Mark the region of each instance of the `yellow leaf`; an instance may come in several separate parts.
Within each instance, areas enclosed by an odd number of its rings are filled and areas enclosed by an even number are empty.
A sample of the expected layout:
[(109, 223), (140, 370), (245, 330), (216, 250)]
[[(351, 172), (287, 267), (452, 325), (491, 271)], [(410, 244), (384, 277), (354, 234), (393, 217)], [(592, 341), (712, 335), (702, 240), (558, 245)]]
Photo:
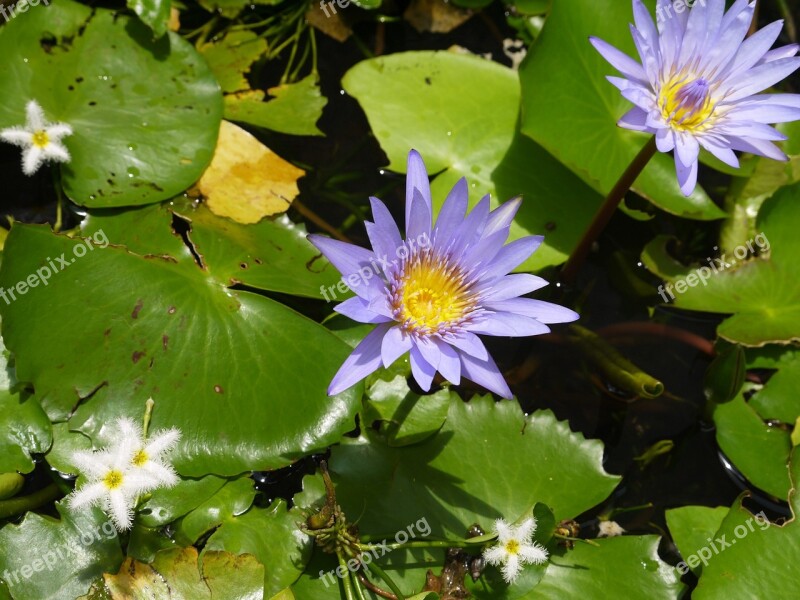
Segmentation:
[(324, 13), (320, 6), (316, 6), (312, 2), (305, 16), (307, 22), (314, 27), (339, 42), (344, 42), (351, 36), (352, 30), (342, 17), (338, 11), (333, 14), (329, 11), (327, 17)]
[(171, 7), (170, 11), (170, 15), (168, 23), (168, 28), (170, 31), (177, 32), (180, 28), (180, 11), (174, 7)]
[(244, 224), (258, 223), (263, 217), (285, 212), (298, 193), (297, 181), (305, 172), (286, 161), (265, 146), (248, 132), (229, 122), (222, 121), (214, 158), (196, 186), (206, 199), (209, 209), (218, 216), (223, 216)]

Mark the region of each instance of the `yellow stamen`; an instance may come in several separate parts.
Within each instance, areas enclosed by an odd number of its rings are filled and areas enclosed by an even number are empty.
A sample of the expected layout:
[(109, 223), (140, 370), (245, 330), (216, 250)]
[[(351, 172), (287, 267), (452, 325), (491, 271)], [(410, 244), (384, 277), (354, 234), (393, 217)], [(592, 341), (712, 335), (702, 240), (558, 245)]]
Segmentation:
[(49, 144), (49, 137), (46, 131), (42, 130), (33, 133), (32, 138), (32, 143), (36, 146), (43, 149)]
[(405, 267), (396, 299), (395, 309), (399, 320), (407, 323), (410, 330), (437, 330), (442, 327), (459, 323), (469, 311), (472, 305), (471, 299), (460, 271), (426, 255), (411, 260)]
[(136, 453), (132, 460), (132, 464), (138, 467), (143, 466), (150, 459), (144, 449), (142, 449)]
[(660, 90), (658, 102), (663, 118), (677, 131), (701, 132), (709, 128), (714, 122), (710, 120), (717, 105), (712, 102), (711, 94), (708, 83), (702, 78), (694, 77), (684, 74), (679, 74), (673, 76)]
[(115, 470), (110, 470), (104, 477), (102, 481), (107, 488), (111, 490), (115, 489), (121, 486), (123, 482), (123, 473), (119, 471)]
[(505, 545), (505, 549), (508, 554), (513, 555), (518, 554), (520, 545), (516, 539), (512, 539), (507, 541)]

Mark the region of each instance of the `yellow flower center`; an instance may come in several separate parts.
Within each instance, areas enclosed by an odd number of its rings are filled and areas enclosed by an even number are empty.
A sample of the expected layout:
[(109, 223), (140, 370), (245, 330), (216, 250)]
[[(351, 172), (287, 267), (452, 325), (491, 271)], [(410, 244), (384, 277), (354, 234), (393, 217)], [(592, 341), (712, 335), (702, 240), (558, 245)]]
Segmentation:
[(112, 470), (107, 473), (103, 479), (104, 485), (110, 490), (116, 489), (122, 485), (123, 481), (123, 473), (117, 470)]
[(42, 130), (33, 133), (32, 138), (32, 143), (36, 146), (43, 149), (49, 144), (49, 137), (46, 131)]
[(460, 322), (469, 312), (472, 307), (472, 302), (460, 270), (454, 266), (449, 266), (425, 253), (412, 259), (405, 265), (398, 291), (395, 295), (395, 309), (398, 320), (406, 324), (407, 330), (434, 331)]
[(147, 461), (150, 459), (144, 449), (142, 449), (135, 454), (132, 460), (132, 464), (138, 467), (140, 467), (147, 463)]
[(709, 83), (703, 78), (690, 79), (687, 75), (677, 75), (661, 88), (659, 95), (658, 102), (663, 118), (675, 129), (682, 131), (697, 132), (710, 128), (709, 118), (713, 115), (716, 106), (712, 103)]
[(518, 540), (514, 539), (510, 539), (512, 540), (507, 541), (505, 545), (505, 549), (508, 554), (513, 555), (518, 554), (520, 547)]

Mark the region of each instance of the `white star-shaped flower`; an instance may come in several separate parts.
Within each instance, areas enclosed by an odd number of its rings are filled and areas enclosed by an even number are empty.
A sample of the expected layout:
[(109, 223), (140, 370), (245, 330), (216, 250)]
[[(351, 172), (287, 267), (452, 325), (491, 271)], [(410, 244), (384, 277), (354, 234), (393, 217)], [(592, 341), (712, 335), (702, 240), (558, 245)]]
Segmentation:
[(515, 581), (522, 569), (523, 564), (542, 564), (548, 560), (548, 552), (544, 547), (531, 540), (536, 529), (536, 520), (531, 517), (516, 526), (511, 526), (502, 519), (498, 519), (495, 523), (494, 531), (498, 537), (498, 544), (484, 550), (483, 556), (487, 563), (500, 567), (503, 577), (507, 583), (511, 584)]
[(172, 449), (180, 437), (180, 433), (176, 428), (156, 432), (150, 439), (145, 439), (141, 427), (129, 418), (119, 418), (114, 424), (115, 442), (110, 448), (94, 452), (76, 452), (73, 456), (73, 462), (88, 480), (82, 487), (71, 494), (69, 501), (71, 507), (98, 505), (110, 516), (118, 530), (126, 530), (131, 527), (138, 497), (142, 494), (161, 487), (170, 487), (180, 480), (172, 467), (163, 456)]
[(137, 495), (147, 488), (152, 479), (130, 467), (135, 453), (138, 440), (132, 437), (123, 437), (110, 449), (92, 452), (79, 451), (73, 455), (72, 461), (87, 480), (80, 489), (76, 489), (69, 497), (69, 505), (74, 508), (97, 505), (109, 515), (117, 529), (126, 530), (131, 528)]
[(131, 419), (121, 418), (116, 422), (122, 436), (136, 439), (135, 449), (131, 462), (131, 467), (149, 480), (150, 486), (147, 491), (160, 487), (170, 487), (178, 482), (179, 478), (170, 464), (164, 461), (164, 455), (174, 448), (180, 437), (180, 431), (174, 428), (158, 431), (145, 440), (140, 426)]
[(23, 148), (22, 159), (23, 172), (29, 176), (34, 174), (45, 161), (70, 162), (70, 154), (60, 139), (73, 134), (73, 129), (66, 123), (50, 123), (46, 120), (41, 106), (33, 99), (26, 104), (26, 126), (17, 126), (4, 129), (0, 132), (0, 139), (7, 142)]

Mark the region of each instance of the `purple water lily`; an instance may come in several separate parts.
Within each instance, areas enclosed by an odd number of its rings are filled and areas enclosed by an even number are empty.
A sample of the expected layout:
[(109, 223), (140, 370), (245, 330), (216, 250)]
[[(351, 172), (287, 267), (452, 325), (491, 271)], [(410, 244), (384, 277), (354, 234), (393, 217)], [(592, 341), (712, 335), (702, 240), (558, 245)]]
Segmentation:
[(547, 285), (547, 281), (530, 274), (508, 274), (540, 247), (542, 236), (528, 236), (505, 245), (512, 221), (520, 205), (520, 199), (510, 200), (490, 213), (487, 195), (467, 215), (468, 189), (465, 178), (460, 180), (448, 195), (434, 226), (432, 222), (431, 193), (426, 169), (418, 152), (411, 150), (408, 159), (406, 195), (406, 238), (405, 242), (385, 205), (378, 198), (370, 198), (374, 221), (365, 223), (373, 251), (318, 235), (309, 235), (309, 240), (330, 260), (356, 295), (336, 306), (334, 310), (359, 322), (378, 324), (346, 359), (327, 391), (332, 396), (352, 386), (382, 365), (387, 367), (408, 351), (413, 376), (423, 390), (429, 390), (436, 371), (456, 385), (462, 376), (508, 399), (512, 395), (500, 371), (477, 334), (514, 337), (536, 335), (551, 331), (545, 324), (577, 320), (576, 312), (548, 302), (519, 297)]
[(626, 113), (618, 123), (622, 128), (655, 133), (658, 150), (665, 153), (673, 150), (679, 184), (687, 197), (695, 189), (700, 146), (733, 168), (740, 166), (734, 150), (743, 151), (779, 160), (787, 160), (785, 154), (771, 142), (787, 138), (768, 124), (800, 120), (800, 94), (757, 94), (785, 78), (800, 67), (797, 43), (770, 50), (780, 33), (783, 21), (774, 22), (745, 39), (755, 12), (755, 2), (736, 0), (726, 13), (724, 0), (705, 0), (694, 3), (691, 9), (677, 12), (670, 0), (658, 0), (656, 11), (659, 17), (657, 27), (641, 0), (633, 0), (634, 22), (631, 31), (642, 65), (601, 39), (590, 38), (591, 42), (606, 60), (625, 77), (607, 77), (635, 107)]

